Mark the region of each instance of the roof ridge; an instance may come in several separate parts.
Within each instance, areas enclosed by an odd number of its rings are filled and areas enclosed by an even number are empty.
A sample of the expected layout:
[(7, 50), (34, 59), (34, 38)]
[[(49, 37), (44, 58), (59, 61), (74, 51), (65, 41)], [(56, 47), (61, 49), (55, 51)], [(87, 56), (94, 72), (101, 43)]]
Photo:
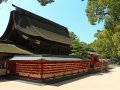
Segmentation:
[[(21, 8), (13, 4), (12, 4), (13, 7), (15, 7), (17, 11), (20, 11), (21, 10), (25, 11), (25, 13), (30, 14), (31, 16), (33, 15), (36, 16), (34, 18), (36, 17), (36, 18), (39, 18), (48, 23), (53, 25), (53, 26), (61, 28), (67, 31), (68, 31), (66, 27), (59, 24), (36, 14), (33, 13), (22, 8)], [(32, 15), (31, 14), (32, 14)]]

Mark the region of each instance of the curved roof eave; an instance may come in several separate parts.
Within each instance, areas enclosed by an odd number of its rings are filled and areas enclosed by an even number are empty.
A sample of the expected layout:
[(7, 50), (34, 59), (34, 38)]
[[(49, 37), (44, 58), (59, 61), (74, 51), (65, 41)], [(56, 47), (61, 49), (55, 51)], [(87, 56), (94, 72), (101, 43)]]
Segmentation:
[(20, 48), (13, 44), (5, 43), (0, 43), (0, 53), (14, 54), (20, 54), (27, 55), (31, 55), (32, 53), (21, 48)]
[(1, 35), (0, 39), (5, 40), (10, 32), (10, 31), (13, 26), (14, 21), (13, 18), (14, 11), (11, 11), (9, 21), (6, 29), (2, 36)]

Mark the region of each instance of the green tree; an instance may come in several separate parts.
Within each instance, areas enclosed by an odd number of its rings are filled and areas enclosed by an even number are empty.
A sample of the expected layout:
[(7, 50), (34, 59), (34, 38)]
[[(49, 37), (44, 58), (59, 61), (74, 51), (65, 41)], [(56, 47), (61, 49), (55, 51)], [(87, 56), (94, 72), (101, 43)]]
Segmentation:
[(3, 2), (7, 2), (7, 0), (0, 0), (0, 4)]
[(120, 56), (120, 8), (119, 10), (120, 6), (120, 0), (88, 0), (86, 11), (87, 16), (89, 21), (92, 25), (95, 25), (98, 21), (98, 23), (104, 20), (105, 24), (104, 30), (98, 31), (97, 32), (95, 35), (96, 39), (91, 45), (92, 48), (96, 51), (102, 55), (102, 57), (107, 57), (105, 56), (113, 57)]
[(111, 31), (113, 30), (107, 30), (105, 29), (101, 31), (96, 33), (95, 35), (97, 39), (91, 44), (91, 46), (93, 49), (94, 50), (101, 54), (101, 56), (105, 58), (106, 56), (109, 57), (118, 56), (119, 54), (119, 47), (120, 43), (119, 45), (120, 38), (119, 35), (120, 37), (119, 33), (115, 33), (115, 34)]
[(120, 6), (120, 0), (88, 0), (86, 11), (88, 18), (88, 19), (90, 22), (90, 23), (94, 25), (95, 24), (97, 23), (95, 22), (101, 22), (99, 21), (105, 20), (105, 24), (107, 25), (108, 24), (113, 24), (114, 22), (114, 24), (118, 22), (119, 20), (120, 22), (120, 8), (119, 10)]
[(88, 53), (87, 52), (87, 48), (88, 48), (86, 43), (84, 42), (80, 42), (79, 38), (72, 32), (70, 32), (70, 37), (72, 41), (71, 46), (71, 52), (70, 56), (77, 56), (83, 58), (84, 58), (87, 57), (85, 58), (89, 57)]
[[(36, 0), (43, 6), (45, 6), (50, 3), (54, 2), (54, 0)], [(0, 4), (3, 2), (7, 2), (9, 0), (0, 0)]]
[(44, 6), (45, 6), (50, 3), (54, 2), (54, 0), (38, 0), (38, 3), (39, 1), (41, 5)]
[(119, 57), (120, 55), (120, 32), (116, 32), (113, 36), (112, 39), (116, 48), (117, 48), (116, 51)]

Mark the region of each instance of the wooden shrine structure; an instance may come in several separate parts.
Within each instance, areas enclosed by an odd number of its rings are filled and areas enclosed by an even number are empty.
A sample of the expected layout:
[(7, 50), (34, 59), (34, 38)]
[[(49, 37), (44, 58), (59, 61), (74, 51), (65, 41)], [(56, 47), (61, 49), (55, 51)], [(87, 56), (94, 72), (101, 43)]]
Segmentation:
[(93, 52), (89, 52), (92, 58), (83, 60), (78, 57), (71, 57), (69, 56), (70, 52), (70, 48), (71, 40), (69, 36), (69, 32), (66, 27), (60, 25), (56, 23), (39, 16), (32, 13), (23, 9), (13, 5), (16, 9), (12, 11), (11, 10), (9, 22), (5, 32), (0, 39), (0, 76), (3, 75), (10, 75), (27, 78), (32, 79), (43, 80), (51, 78), (53, 79), (57, 77), (63, 77), (68, 75), (71, 76), (74, 74), (81, 74), (90, 72), (96, 70), (101, 70), (101, 68), (106, 69), (108, 65), (108, 61), (100, 62), (98, 56), (98, 54)]
[(56, 23), (39, 16), (27, 11), (16, 6), (13, 6), (17, 9), (12, 11), (11, 10), (9, 23), (5, 32), (1, 38), (2, 40), (9, 41), (13, 42), (15, 45), (19, 45), (20, 46), (25, 50), (29, 51), (35, 54), (44, 54), (61, 55), (69, 55), (70, 51), (70, 47), (71, 40), (69, 36), (69, 33), (66, 27), (60, 25)]

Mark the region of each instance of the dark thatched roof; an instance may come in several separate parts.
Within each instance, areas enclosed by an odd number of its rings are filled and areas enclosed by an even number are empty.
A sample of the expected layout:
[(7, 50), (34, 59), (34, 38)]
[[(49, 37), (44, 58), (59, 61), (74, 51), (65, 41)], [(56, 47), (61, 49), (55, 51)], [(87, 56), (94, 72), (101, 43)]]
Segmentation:
[(13, 44), (4, 42), (0, 42), (0, 53), (13, 54), (20, 54), (25, 55), (23, 54), (27, 55), (31, 55), (32, 53), (28, 51), (22, 49)]
[(6, 33), (9, 33), (9, 28), (13, 23), (14, 25), (15, 30), (19, 31), (31, 36), (32, 37), (43, 38), (47, 40), (56, 42), (65, 44), (69, 45), (71, 42), (71, 40), (69, 36), (69, 33), (66, 27), (60, 25), (56, 23), (51, 21), (39, 16), (25, 10), (15, 6), (16, 8), (16, 10), (12, 11), (10, 17), (10, 19), (8, 27), (6, 31), (2, 37), (3, 38), (7, 37), (8, 34)]

